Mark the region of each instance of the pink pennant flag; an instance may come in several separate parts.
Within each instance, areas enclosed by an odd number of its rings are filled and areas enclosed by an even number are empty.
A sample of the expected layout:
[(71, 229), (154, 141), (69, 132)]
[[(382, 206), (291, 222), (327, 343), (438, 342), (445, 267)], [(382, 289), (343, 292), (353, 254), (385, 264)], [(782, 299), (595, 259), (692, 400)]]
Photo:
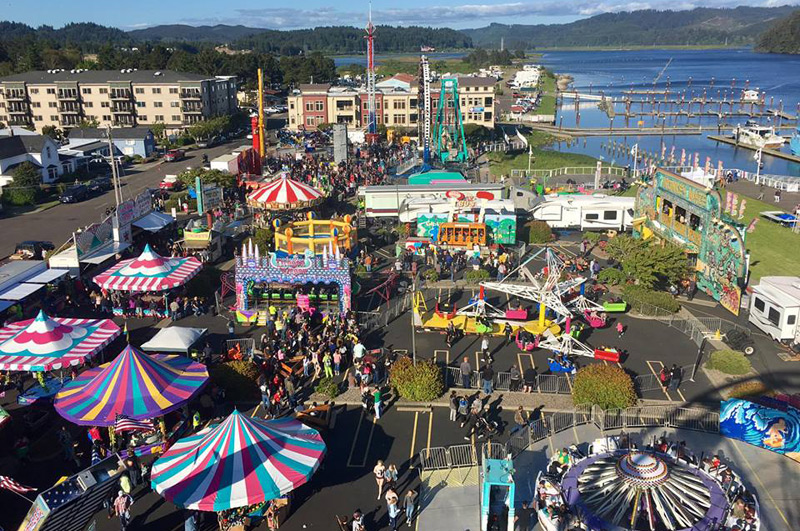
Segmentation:
[(705, 165), (704, 170), (706, 174), (710, 173), (711, 165), (711, 158), (707, 156), (705, 161)]
[(733, 194), (727, 190), (726, 194), (726, 198), (725, 202), (724, 211), (726, 213), (730, 213), (731, 206), (732, 202), (732, 196)]
[(696, 168), (700, 167), (699, 166), (699, 154), (696, 152), (695, 151), (694, 158), (693, 167)]
[(754, 218), (748, 226), (746, 230), (747, 233), (752, 233), (754, 230), (758, 221), (758, 218)]
[(739, 211), (738, 218), (741, 219), (743, 218), (745, 211), (747, 201), (746, 198), (743, 198), (739, 206)]
[(680, 165), (683, 166), (686, 164), (686, 152), (684, 148), (682, 148), (681, 151)]

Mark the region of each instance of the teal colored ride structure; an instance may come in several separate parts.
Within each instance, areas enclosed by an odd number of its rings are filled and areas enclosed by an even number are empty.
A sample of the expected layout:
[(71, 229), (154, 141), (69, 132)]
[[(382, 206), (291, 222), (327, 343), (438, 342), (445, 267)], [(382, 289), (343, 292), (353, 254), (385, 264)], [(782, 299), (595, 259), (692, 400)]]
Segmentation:
[(457, 78), (442, 78), (434, 134), (435, 144), (434, 148), (441, 163), (456, 162), (465, 163), (468, 159), (468, 155), (461, 112)]

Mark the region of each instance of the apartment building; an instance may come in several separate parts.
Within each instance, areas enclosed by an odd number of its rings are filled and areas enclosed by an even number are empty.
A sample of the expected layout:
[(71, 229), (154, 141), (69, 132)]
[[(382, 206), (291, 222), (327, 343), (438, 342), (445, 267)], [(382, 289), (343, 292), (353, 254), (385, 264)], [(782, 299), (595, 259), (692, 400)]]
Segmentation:
[[(289, 128), (295, 130), (314, 130), (321, 123), (344, 123), (357, 127), (365, 127), (368, 114), (368, 100), (365, 88), (340, 87), (327, 84), (300, 85), (297, 91), (288, 98), (288, 110)], [(410, 76), (398, 75), (376, 84), (376, 116), (378, 124), (384, 124), (388, 127), (416, 128), (419, 120), (418, 81)], [(463, 124), (479, 124), (493, 129), (495, 121), (495, 79), (487, 77), (460, 77), (459, 81), (459, 95)], [(433, 83), (432, 88), (432, 116), (435, 121), (439, 98), (440, 83)]]
[(70, 70), (32, 71), (0, 78), (0, 122), (10, 126), (34, 127), (39, 132), (46, 126), (65, 128), (73, 127), (85, 120), (96, 120), (100, 126), (126, 127), (164, 123), (169, 132), (176, 132), (198, 121), (218, 115), (234, 113), (237, 109), (236, 80), (234, 76), (209, 76), (165, 70), (161, 71), (127, 69), (123, 70)]

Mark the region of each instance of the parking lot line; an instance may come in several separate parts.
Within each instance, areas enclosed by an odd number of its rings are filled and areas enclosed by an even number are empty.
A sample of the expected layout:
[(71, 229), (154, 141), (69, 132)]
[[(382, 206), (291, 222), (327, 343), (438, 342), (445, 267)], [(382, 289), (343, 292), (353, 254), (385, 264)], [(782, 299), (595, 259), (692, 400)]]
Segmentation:
[[(362, 407), (359, 419), (354, 436), (349, 455), (347, 463), (347, 467), (354, 468), (360, 468), (364, 466), (364, 464), (359, 465), (353, 464), (353, 456), (360, 432), (361, 425), (365, 415), (365, 411)], [(372, 432), (370, 432), (370, 440), (372, 436)], [(367, 452), (369, 447), (369, 443), (368, 441)], [(364, 463), (366, 460), (366, 456), (365, 454)], [(372, 427), (374, 430), (374, 422)]]
[(373, 421), (370, 430), (369, 434), (366, 448), (362, 462), (361, 467), (367, 466), (367, 460), (375, 427), (377, 423), (377, 418), (373, 417)]
[(414, 412), (414, 421), (412, 435), (411, 445), (409, 457), (413, 467), (413, 458), (415, 451), (416, 438), (417, 432), (419, 412)]
[[(675, 390), (682, 401), (685, 402), (686, 400), (680, 389), (675, 389)], [(662, 361), (652, 362), (654, 363), (658, 363), (659, 365), (659, 370), (665, 366)]]
[[(659, 361), (654, 361), (646, 360), (646, 362), (653, 375), (657, 377), (659, 373), (655, 369), (653, 364), (660, 364), (659, 371), (662, 366), (663, 368), (663, 363)], [(665, 395), (669, 401), (674, 401), (669, 393), (665, 387), (661, 386), (662, 391)]]
[(444, 358), (446, 366), (449, 366), (450, 362), (450, 351), (446, 349), (434, 349), (434, 362), (438, 362), (440, 358), (438, 357), (441, 356)]
[(431, 408), (428, 413), (429, 417), (428, 431), (426, 445), (426, 458), (429, 457), (429, 452), (431, 445), (431, 441), (433, 422), (433, 409)]

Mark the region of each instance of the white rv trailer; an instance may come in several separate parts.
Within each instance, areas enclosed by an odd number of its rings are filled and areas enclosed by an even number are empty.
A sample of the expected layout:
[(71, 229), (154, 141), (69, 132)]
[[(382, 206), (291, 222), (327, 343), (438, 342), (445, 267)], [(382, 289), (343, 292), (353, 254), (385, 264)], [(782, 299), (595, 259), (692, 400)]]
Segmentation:
[(760, 283), (752, 288), (748, 320), (775, 340), (780, 341), (800, 343), (800, 291), (800, 277), (786, 276), (766, 276), (760, 278)]
[(635, 198), (629, 197), (608, 196), (602, 192), (589, 195), (565, 195), (551, 194), (543, 197), (541, 201), (532, 208), (531, 215), (533, 219), (547, 222), (551, 228), (572, 228), (584, 230), (629, 230), (632, 226)]
[(357, 194), (364, 198), (364, 205), (366, 217), (370, 218), (385, 217), (397, 217), (401, 206), (404, 201), (420, 198), (449, 200), (453, 199), (462, 200), (467, 198), (476, 197), (479, 192), (483, 192), (482, 196), (487, 200), (512, 199), (516, 209), (528, 210), (535, 201), (535, 195), (530, 191), (513, 187), (507, 191), (502, 184), (453, 182), (421, 185), (377, 185), (360, 187)]

